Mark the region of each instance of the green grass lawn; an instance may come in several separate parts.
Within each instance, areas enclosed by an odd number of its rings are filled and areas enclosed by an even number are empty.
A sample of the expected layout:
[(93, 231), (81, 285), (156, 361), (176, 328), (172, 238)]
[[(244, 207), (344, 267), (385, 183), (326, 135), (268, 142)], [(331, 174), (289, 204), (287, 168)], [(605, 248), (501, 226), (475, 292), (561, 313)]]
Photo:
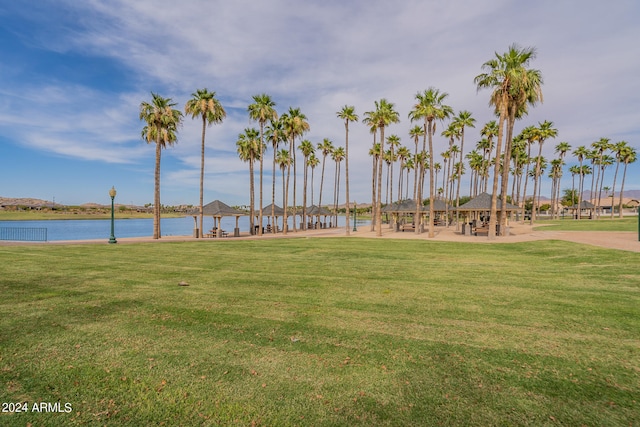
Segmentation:
[[(490, 245), (416, 241), (299, 238), (295, 239), (106, 245), (48, 245), (0, 246), (0, 401), (28, 403), (29, 413), (0, 413), (0, 425), (239, 425), (282, 426), (458, 425), (463, 426), (516, 425), (615, 426), (636, 424), (640, 418), (640, 254), (555, 241)], [(35, 402), (71, 404), (70, 413), (37, 413), (30, 411)]]
[(589, 220), (585, 219), (581, 220), (576, 220), (572, 219), (544, 220), (536, 221), (535, 225), (540, 230), (581, 231), (638, 231), (638, 217), (634, 216), (621, 219), (616, 218), (612, 220), (609, 217), (603, 216), (599, 219)]

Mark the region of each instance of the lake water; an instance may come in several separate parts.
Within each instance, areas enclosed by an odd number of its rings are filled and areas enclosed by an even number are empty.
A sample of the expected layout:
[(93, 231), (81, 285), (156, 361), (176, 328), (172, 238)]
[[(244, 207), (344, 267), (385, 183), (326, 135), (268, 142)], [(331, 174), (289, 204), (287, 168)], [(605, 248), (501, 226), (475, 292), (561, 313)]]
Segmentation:
[[(47, 228), (47, 240), (51, 241), (72, 240), (110, 239), (111, 221), (107, 220), (52, 220), (30, 221), (0, 221), (0, 227), (37, 228)], [(151, 237), (153, 233), (153, 218), (145, 219), (115, 219), (115, 238), (134, 237)], [(161, 218), (161, 232), (163, 236), (192, 236), (195, 227), (193, 217), (181, 217), (177, 218)], [(232, 233), (235, 226), (235, 218), (226, 217), (221, 220), (222, 229)], [(239, 218), (238, 224), (241, 232), (247, 232), (249, 228), (249, 218), (245, 216)], [(210, 230), (213, 226), (213, 219), (209, 217), (204, 217), (204, 230)], [(345, 217), (338, 217), (338, 225), (344, 225)], [(282, 217), (277, 222), (282, 228)], [(292, 222), (290, 218), (289, 226), (292, 230)]]

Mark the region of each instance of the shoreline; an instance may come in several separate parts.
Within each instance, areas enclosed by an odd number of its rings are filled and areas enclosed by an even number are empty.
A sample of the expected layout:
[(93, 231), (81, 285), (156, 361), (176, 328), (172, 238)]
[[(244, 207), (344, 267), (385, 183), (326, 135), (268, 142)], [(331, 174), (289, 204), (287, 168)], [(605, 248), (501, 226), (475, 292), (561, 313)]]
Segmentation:
[[(177, 242), (210, 242), (227, 242), (239, 240), (261, 240), (266, 239), (344, 237), (358, 238), (410, 240), (420, 240), (444, 242), (457, 242), (475, 244), (496, 244), (515, 243), (544, 240), (561, 240), (611, 249), (640, 252), (640, 243), (636, 232), (582, 231), (555, 231), (535, 230), (531, 226), (518, 224), (510, 225), (510, 235), (498, 237), (494, 240), (490, 240), (485, 236), (462, 235), (454, 226), (447, 227), (441, 226), (435, 228), (435, 237), (430, 239), (427, 232), (418, 234), (412, 231), (406, 232), (396, 232), (384, 223), (381, 237), (372, 232), (369, 225), (360, 228), (355, 232), (350, 229), (350, 235), (346, 236), (344, 227), (336, 228), (311, 230), (274, 234), (265, 234), (261, 236), (252, 236), (247, 232), (241, 233), (240, 237), (208, 238), (195, 238), (191, 236), (165, 236), (160, 239), (154, 239), (150, 237), (134, 237), (116, 238), (119, 244)], [(98, 239), (94, 240), (67, 240), (40, 242), (0, 241), (0, 246), (99, 244), (108, 244), (108, 239)]]

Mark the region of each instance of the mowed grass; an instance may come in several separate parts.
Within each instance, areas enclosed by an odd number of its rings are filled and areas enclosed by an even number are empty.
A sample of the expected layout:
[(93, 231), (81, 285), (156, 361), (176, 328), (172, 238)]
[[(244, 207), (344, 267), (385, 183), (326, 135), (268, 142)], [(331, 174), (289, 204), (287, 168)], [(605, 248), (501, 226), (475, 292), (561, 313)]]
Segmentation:
[(536, 221), (535, 226), (540, 226), (538, 230), (578, 231), (612, 231), (616, 232), (623, 231), (633, 231), (637, 232), (639, 224), (637, 216), (627, 217), (620, 219), (616, 216), (613, 220), (608, 216), (604, 215), (597, 219), (587, 220), (589, 219), (575, 220), (568, 217), (564, 219), (552, 220), (544, 220)]
[(6, 402), (50, 402), (71, 403), (71, 413), (0, 413), (0, 425), (252, 425), (267, 426), (546, 425), (635, 426), (640, 418), (640, 255), (556, 241), (490, 245), (416, 241), (299, 238), (274, 240), (102, 245), (44, 245), (0, 247), (0, 401)]

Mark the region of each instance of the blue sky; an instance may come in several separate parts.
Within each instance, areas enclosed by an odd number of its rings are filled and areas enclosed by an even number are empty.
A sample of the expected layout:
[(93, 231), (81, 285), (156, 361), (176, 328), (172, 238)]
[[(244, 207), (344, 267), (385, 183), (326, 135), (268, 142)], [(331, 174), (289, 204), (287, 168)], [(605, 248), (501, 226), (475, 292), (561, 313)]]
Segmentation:
[[(245, 127), (258, 125), (249, 121), (246, 110), (253, 94), (270, 93), (280, 114), (295, 106), (308, 116), (311, 131), (304, 137), (316, 143), (327, 137), (337, 145), (344, 145), (344, 126), (334, 115), (345, 104), (354, 105), (359, 115), (374, 108), (374, 101), (384, 97), (395, 104), (402, 122), (389, 127), (385, 133), (400, 135), (403, 145), (413, 146), (407, 132), (413, 124), (406, 118), (417, 92), (433, 86), (449, 94), (448, 101), (455, 111), (471, 110), (478, 126), (465, 132), (465, 147), (475, 145), (482, 125), (493, 118), (488, 91), (477, 92), (473, 80), (484, 62), (513, 43), (537, 48), (538, 56), (530, 65), (542, 71), (544, 100), (516, 125), (516, 131), (544, 120), (553, 121), (560, 135), (545, 144), (543, 155), (552, 159), (554, 145), (565, 140), (574, 148), (607, 137), (613, 142), (625, 140), (640, 151), (640, 58), (636, 41), (640, 39), (640, 2), (620, 0), (607, 4), (600, 1), (422, 1), (319, 1), (271, 0), (260, 1), (68, 0), (32, 2), (3, 2), (0, 14), (0, 196), (41, 198), (67, 204), (109, 203), (108, 190), (115, 185), (120, 203), (146, 204), (153, 201), (154, 147), (140, 139), (139, 103), (150, 100), (152, 91), (173, 99), (181, 109), (196, 89), (205, 87), (216, 92), (228, 114), (225, 122), (207, 129), (205, 202), (217, 199), (240, 206), (249, 202), (248, 166), (237, 158), (235, 142)], [(200, 122), (186, 117), (175, 146), (162, 152), (162, 202), (166, 204), (197, 204), (199, 191)], [(351, 198), (361, 203), (370, 200), (370, 148), (372, 140), (364, 124), (351, 125), (350, 146)], [(629, 168), (625, 189), (640, 189), (640, 161)], [(434, 151), (443, 152), (448, 142), (438, 135)], [(327, 165), (326, 188), (332, 188), (333, 166)], [(264, 181), (271, 183), (269, 162)], [(613, 177), (613, 168), (607, 172), (606, 184)], [(265, 197), (270, 197), (270, 184), (265, 187)]]

